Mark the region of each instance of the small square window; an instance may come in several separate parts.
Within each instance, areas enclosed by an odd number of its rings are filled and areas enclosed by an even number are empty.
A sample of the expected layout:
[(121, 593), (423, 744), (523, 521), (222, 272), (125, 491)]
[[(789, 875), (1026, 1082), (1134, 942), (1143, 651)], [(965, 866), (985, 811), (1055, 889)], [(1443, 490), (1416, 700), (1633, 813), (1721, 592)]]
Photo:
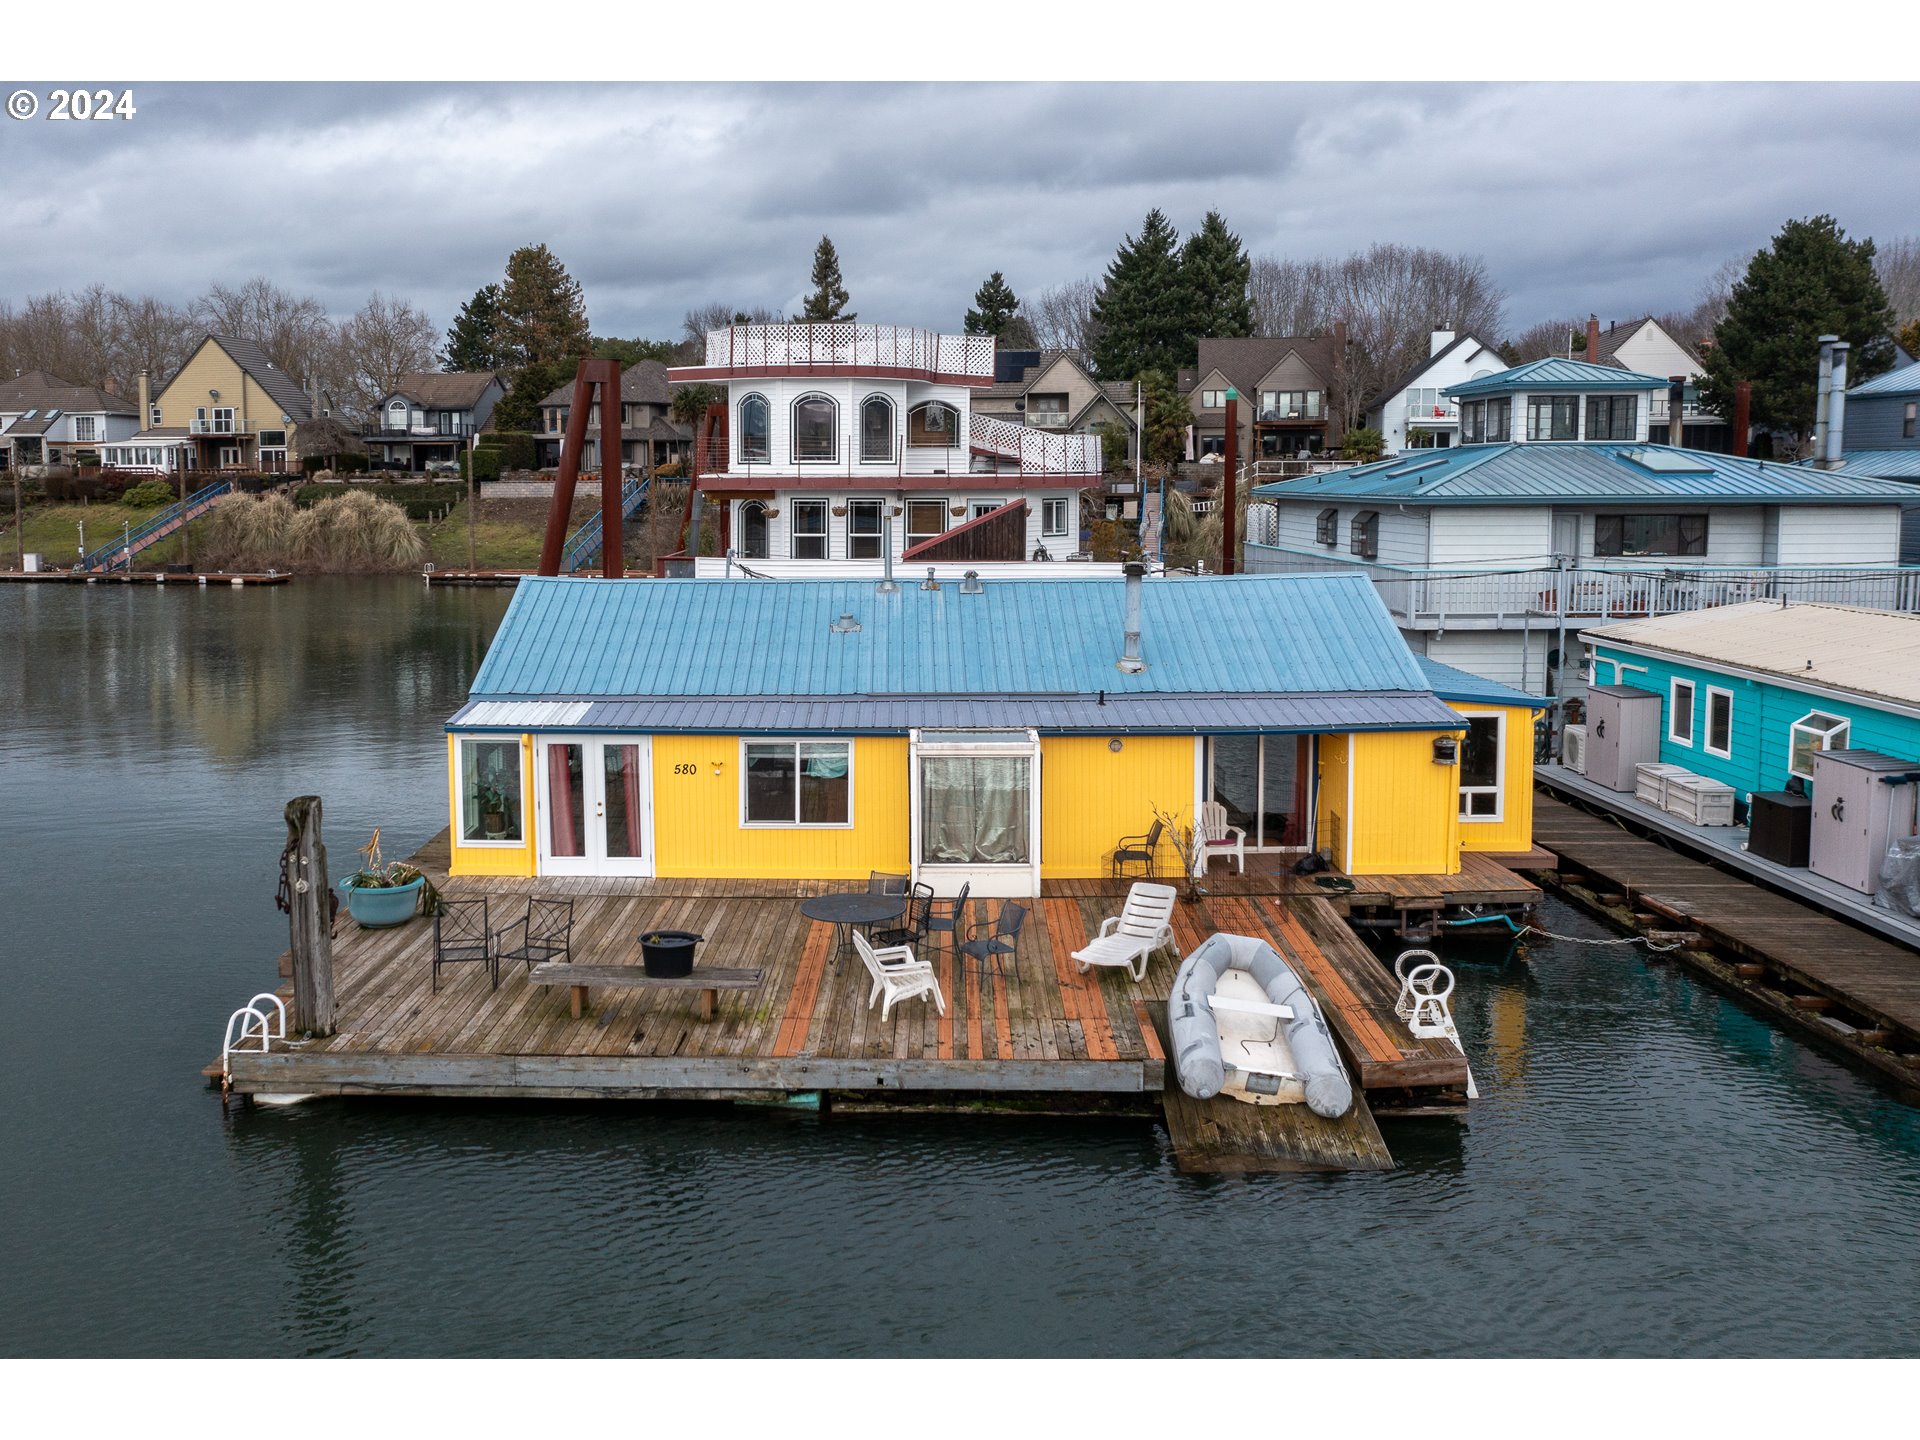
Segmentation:
[(1047, 498), (1042, 501), (1042, 534), (1046, 537), (1065, 537), (1068, 533), (1068, 501), (1064, 498)]
[(846, 741), (743, 741), (742, 824), (750, 826), (843, 826), (851, 823), (851, 743)]

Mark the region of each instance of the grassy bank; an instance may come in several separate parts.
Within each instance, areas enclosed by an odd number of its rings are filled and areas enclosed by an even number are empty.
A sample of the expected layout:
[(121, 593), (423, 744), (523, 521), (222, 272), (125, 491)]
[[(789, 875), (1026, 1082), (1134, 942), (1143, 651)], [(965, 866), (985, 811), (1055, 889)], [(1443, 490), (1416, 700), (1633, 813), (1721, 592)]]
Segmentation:
[[(545, 527), (523, 518), (484, 517), (476, 520), (473, 567), (484, 570), (533, 570), (538, 564)], [(469, 569), (467, 506), (464, 501), (457, 504), (442, 523), (422, 527), (429, 544), (429, 557), (437, 569)]]

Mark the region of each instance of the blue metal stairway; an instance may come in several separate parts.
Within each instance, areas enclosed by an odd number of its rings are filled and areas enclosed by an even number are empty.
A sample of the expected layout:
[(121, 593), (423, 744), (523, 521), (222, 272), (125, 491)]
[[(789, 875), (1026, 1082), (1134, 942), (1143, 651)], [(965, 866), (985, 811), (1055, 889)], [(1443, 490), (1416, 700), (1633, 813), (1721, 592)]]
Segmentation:
[[(603, 516), (597, 512), (568, 538), (563, 549), (561, 568), (562, 574), (572, 574), (598, 559), (602, 549)], [(651, 476), (626, 481), (622, 490), (622, 519), (631, 518), (644, 504)]]
[(232, 490), (232, 482), (223, 480), (209, 485), (157, 514), (144, 524), (85, 557), (83, 567), (89, 573), (109, 573), (127, 567), (131, 557), (177, 531), (184, 521), (199, 517), (219, 498)]

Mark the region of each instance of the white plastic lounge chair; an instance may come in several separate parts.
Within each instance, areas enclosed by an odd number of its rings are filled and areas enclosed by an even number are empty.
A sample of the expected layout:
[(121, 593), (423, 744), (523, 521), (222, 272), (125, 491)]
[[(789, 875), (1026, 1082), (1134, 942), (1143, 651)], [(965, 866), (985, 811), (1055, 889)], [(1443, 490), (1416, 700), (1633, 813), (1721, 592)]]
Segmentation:
[(931, 995), (940, 1014), (945, 1015), (944, 998), (931, 965), (916, 959), (911, 949), (905, 945), (876, 949), (862, 932), (855, 930), (853, 936), (854, 944), (873, 980), (868, 1007), (883, 996), (882, 1021), (889, 1019), (892, 1006), (898, 1000)]
[(1245, 834), (1244, 829), (1228, 825), (1226, 808), (1220, 801), (1206, 801), (1201, 805), (1200, 822), (1195, 840), (1194, 875), (1203, 878), (1213, 857), (1231, 858), (1235, 862), (1236, 873), (1245, 874)]
[(1104, 920), (1098, 936), (1072, 955), (1082, 972), (1095, 964), (1131, 968), (1135, 982), (1143, 981), (1150, 955), (1161, 948), (1173, 950), (1176, 942), (1169, 922), (1177, 896), (1174, 886), (1142, 882), (1131, 885), (1121, 915)]

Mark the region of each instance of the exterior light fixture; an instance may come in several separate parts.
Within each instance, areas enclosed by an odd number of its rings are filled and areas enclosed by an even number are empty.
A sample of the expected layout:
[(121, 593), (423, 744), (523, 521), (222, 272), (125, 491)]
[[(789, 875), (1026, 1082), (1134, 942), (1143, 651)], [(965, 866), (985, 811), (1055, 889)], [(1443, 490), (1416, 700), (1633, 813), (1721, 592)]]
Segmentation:
[(1110, 739), (1108, 743), (1109, 750), (1114, 753), (1118, 753), (1122, 751), (1123, 747), (1123, 740), (1117, 736)]
[(1454, 737), (1447, 734), (1435, 738), (1433, 745), (1433, 762), (1440, 765), (1455, 765), (1458, 760), (1458, 740)]

